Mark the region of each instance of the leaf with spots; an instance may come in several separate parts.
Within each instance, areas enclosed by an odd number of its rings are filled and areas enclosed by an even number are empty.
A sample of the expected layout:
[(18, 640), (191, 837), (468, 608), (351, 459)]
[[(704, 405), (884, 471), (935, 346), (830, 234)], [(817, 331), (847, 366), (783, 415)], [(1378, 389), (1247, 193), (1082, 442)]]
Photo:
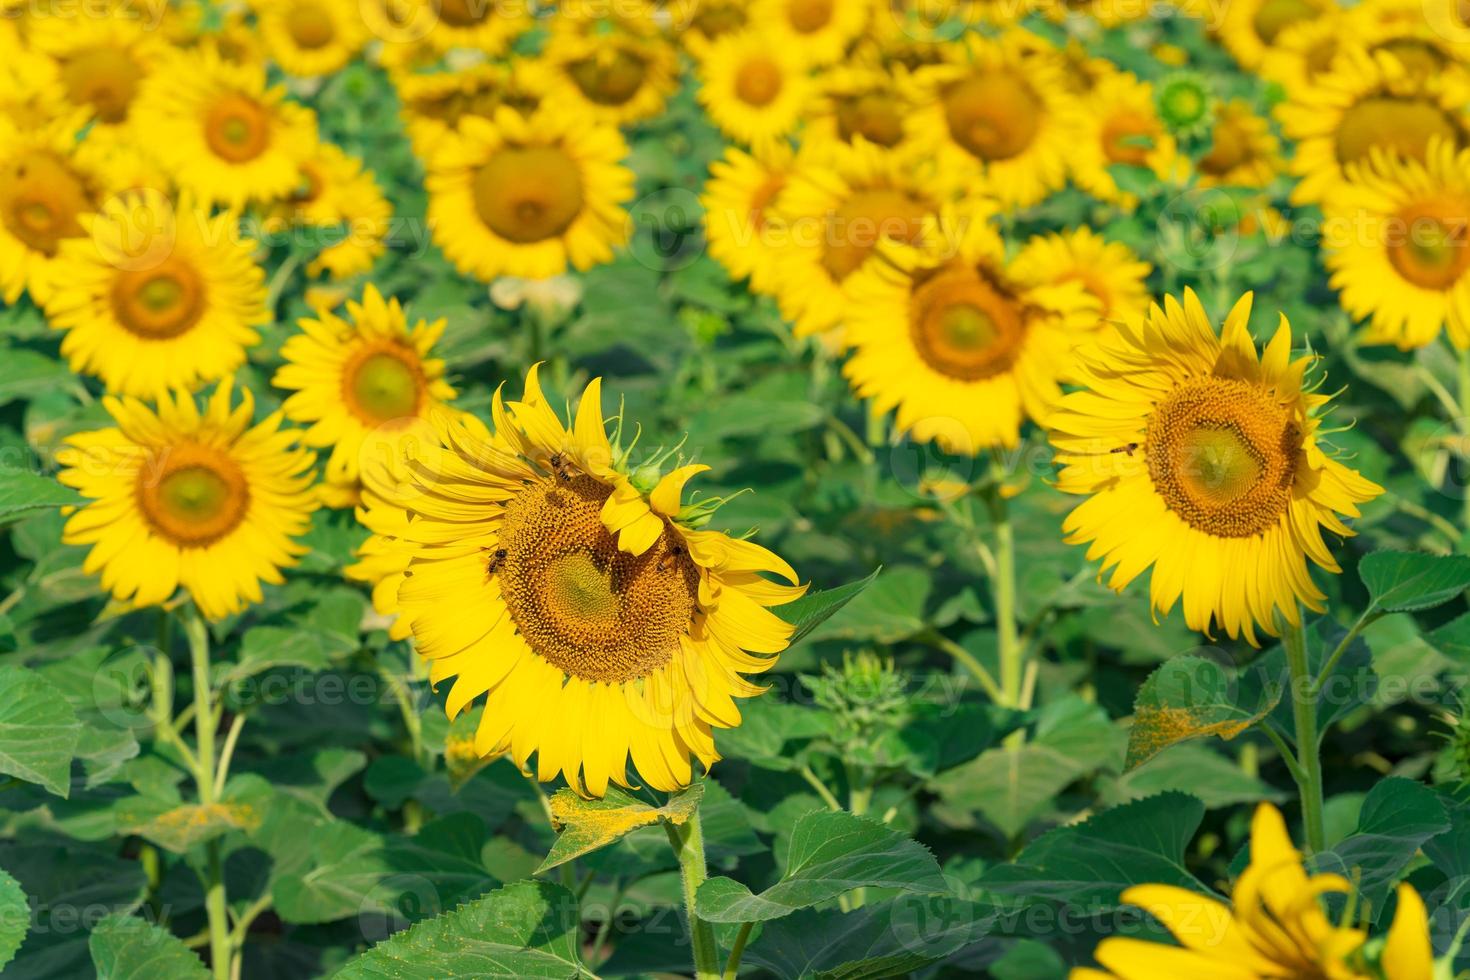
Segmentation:
[(560, 832), (558, 838), (536, 873), (542, 873), (575, 858), (613, 843), (632, 831), (663, 821), (676, 825), (683, 824), (698, 808), (704, 790), (703, 783), (696, 783), (674, 795), (664, 805), (656, 807), (615, 786), (610, 786), (602, 799), (584, 799), (568, 788), (560, 789), (550, 800), (551, 815)]
[(1142, 685), (1135, 700), (1134, 720), (1130, 734), (1125, 769), (1134, 769), (1174, 744), (1214, 735), (1228, 741), (1266, 717), (1284, 693), (1277, 680), (1252, 670), (1241, 671), (1199, 656), (1183, 656), (1162, 664)]

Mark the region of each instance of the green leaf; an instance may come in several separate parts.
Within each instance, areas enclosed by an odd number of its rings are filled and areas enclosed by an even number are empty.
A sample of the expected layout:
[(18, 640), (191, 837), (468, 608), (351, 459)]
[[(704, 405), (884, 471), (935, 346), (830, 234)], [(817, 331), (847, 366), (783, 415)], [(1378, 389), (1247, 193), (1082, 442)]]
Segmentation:
[(1124, 770), (1141, 765), (1171, 745), (1213, 735), (1228, 741), (1266, 717), (1279, 701), (1284, 690), (1275, 677), (1244, 684), (1238, 680), (1236, 671), (1215, 661), (1196, 656), (1183, 656), (1162, 664), (1144, 682), (1137, 695)]
[(1454, 661), (1461, 666), (1470, 666), (1470, 613), (1466, 613), (1424, 635), (1425, 639), (1444, 656)]
[(116, 807), (119, 829), (125, 833), (134, 833), (170, 851), (181, 854), (200, 844), (235, 830), (255, 830), (262, 822), (263, 802), (271, 793), (259, 776), (238, 777), (232, 782), (231, 791), (213, 803), (180, 803), (143, 796), (120, 802)]
[(65, 486), (53, 479), (20, 467), (6, 467), (0, 474), (0, 524), (8, 523), (42, 510), (82, 504), (86, 501), (77, 491)]
[(948, 887), (935, 860), (926, 848), (901, 833), (870, 819), (843, 812), (816, 812), (797, 819), (787, 853), (787, 868), (779, 882), (757, 895), (734, 879), (719, 877), (709, 879), (698, 889), (697, 906), (699, 915), (712, 921), (739, 923), (775, 919), (831, 899), (858, 887), (871, 886), (927, 894), (948, 893)]
[(789, 645), (793, 646), (805, 638), (834, 614), (863, 592), (877, 579), (882, 568), (877, 568), (865, 578), (836, 588), (807, 594), (794, 601), (775, 608), (778, 615), (797, 628), (789, 641)]
[(16, 666), (0, 666), (0, 772), (41, 785), (53, 794), (66, 798), (70, 791), (70, 769), (81, 733), (81, 727), (74, 710), (59, 688), (34, 671)]
[(337, 980), (439, 980), (452, 976), (522, 980), (561, 980), (584, 975), (578, 953), (580, 922), (576, 898), (563, 888), (545, 882), (520, 882), (503, 888), (445, 914), (426, 920), (368, 950), (332, 975)]
[(19, 399), (29, 399), (57, 386), (75, 382), (75, 376), (71, 374), (66, 364), (36, 351), (20, 348), (6, 348), (0, 360), (0, 406)]
[(28, 900), (19, 883), (6, 870), (0, 869), (0, 969), (4, 968), (13, 958), (25, 939), (30, 927), (31, 912)]
[(1429, 609), (1455, 599), (1470, 586), (1470, 556), (1460, 555), (1444, 556), (1413, 552), (1391, 551), (1377, 551), (1364, 557), (1359, 565), (1359, 573), (1371, 596), (1370, 612), (1411, 612)]
[(722, 756), (743, 759), (763, 768), (784, 771), (800, 769), (804, 761), (800, 749), (792, 746), (793, 742), (818, 738), (832, 734), (832, 716), (826, 712), (778, 701), (770, 696), (749, 700), (741, 705), (742, 721), (735, 729), (716, 729), (716, 744)]
[(999, 893), (1050, 899), (1084, 906), (1097, 905), (1109, 907), (1117, 905), (1122, 892), (1133, 885), (1148, 883), (1168, 884), (1209, 893), (1185, 866), (1184, 851), (1202, 821), (1205, 806), (1197, 799), (1182, 793), (1168, 792), (1098, 813), (1083, 823), (1056, 828), (1030, 843), (1013, 863), (993, 866), (981, 878), (980, 885)]
[(666, 804), (657, 808), (614, 786), (609, 786), (603, 799), (584, 799), (568, 788), (560, 789), (550, 801), (552, 819), (560, 833), (546, 858), (535, 872), (539, 874), (585, 854), (613, 843), (634, 830), (663, 821), (676, 825), (684, 824), (697, 809), (703, 796), (703, 783), (695, 783), (682, 791), (672, 795)]
[(1209, 809), (1264, 800), (1282, 800), (1285, 795), (1243, 768), (1240, 763), (1208, 745), (1199, 743), (1182, 743), (1163, 751), (1144, 764), (1129, 771), (1106, 787), (1100, 794), (1103, 801), (1110, 805), (1117, 805), (1169, 790), (1177, 790), (1195, 796)]
[(91, 932), (88, 942), (99, 980), (208, 980), (210, 974), (200, 959), (180, 940), (170, 933), (142, 919), (124, 913), (114, 913), (101, 920)]
[[(814, 632), (814, 639), (869, 640), (880, 643), (895, 643), (926, 630), (928, 624), (924, 617), (925, 606), (933, 585), (930, 574), (923, 569), (912, 566), (902, 566), (887, 571), (859, 596), (838, 614)], [(777, 609), (790, 609), (794, 603)]]
[(325, 670), (330, 664), (321, 636), (307, 629), (264, 625), (249, 628), (242, 638), (238, 662), (230, 665), (221, 673), (217, 683), (227, 686), (263, 672), (280, 667), (295, 666), (310, 671)]

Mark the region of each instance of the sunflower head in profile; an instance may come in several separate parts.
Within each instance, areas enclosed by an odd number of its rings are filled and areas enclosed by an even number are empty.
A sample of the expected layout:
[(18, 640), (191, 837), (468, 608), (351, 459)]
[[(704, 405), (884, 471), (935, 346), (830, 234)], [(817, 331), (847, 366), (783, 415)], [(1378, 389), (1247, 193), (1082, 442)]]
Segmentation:
[(461, 142), (444, 147), (428, 164), (429, 217), (437, 243), (461, 273), (488, 281), (504, 274), (540, 279), (560, 275), (570, 267), (582, 270), (613, 258), (613, 249), (628, 235), (624, 205), (633, 195), (633, 174), (622, 162), (629, 150), (616, 127), (595, 124), (579, 114), (562, 113), (545, 104), (529, 118), (504, 105), (496, 111), (493, 121), (475, 117), (461, 119)]
[(1293, 204), (1321, 203), (1345, 178), (1345, 168), (1352, 163), (1367, 163), (1374, 147), (1405, 159), (1425, 161), (1431, 142), (1438, 138), (1458, 149), (1470, 145), (1470, 130), (1462, 108), (1470, 101), (1470, 85), (1464, 72), (1447, 72), (1424, 79), (1411, 75), (1400, 60), (1388, 53), (1369, 54), (1362, 49), (1350, 48), (1338, 54), (1332, 68), (1275, 109), (1287, 136), (1297, 141), (1290, 171), (1301, 179), (1291, 195)]
[(1088, 559), (1103, 559), (1100, 573), (1112, 570), (1109, 586), (1120, 591), (1150, 567), (1151, 605), (1165, 615), (1182, 600), (1186, 624), (1207, 633), (1213, 623), (1255, 644), (1257, 627), (1276, 635), (1279, 617), (1300, 623), (1299, 603), (1320, 611), (1325, 596), (1311, 580), (1307, 559), (1333, 572), (1341, 571), (1323, 539), (1323, 529), (1344, 536), (1352, 534), (1339, 515), (1358, 517), (1358, 506), (1383, 490), (1326, 453), (1321, 438), (1322, 415), (1332, 397), (1318, 393), (1305, 379), (1313, 357), (1291, 358), (1291, 331), (1284, 317), (1270, 343), (1259, 354), (1247, 328), (1252, 296), (1243, 296), (1217, 332), (1194, 293), (1186, 289), (1183, 306), (1170, 296), (1141, 322), (1121, 324), (1079, 354), (1082, 390), (1065, 396), (1047, 421), (1062, 469), (1057, 484), (1065, 492), (1088, 495), (1063, 524), (1071, 542), (1089, 544)]
[(103, 402), (116, 427), (73, 435), (58, 455), (61, 482), (75, 488), (92, 501), (75, 511), (64, 528), (65, 543), (92, 546), (83, 566), (88, 573), (100, 572), (102, 585), (116, 600), (138, 607), (165, 603), (182, 585), (206, 619), (220, 619), (262, 599), (261, 582), (281, 584), (281, 571), (308, 550), (294, 540), (307, 530), (316, 502), (311, 488), (315, 455), (297, 447), (295, 433), (282, 429), (280, 412), (253, 426), (254, 402), (246, 389), (238, 406), (232, 397), (232, 380), (222, 381), (202, 412), (191, 394), (177, 392), (158, 401), (156, 410), (135, 399), (107, 397)]
[(1366, 340), (1371, 343), (1392, 343), (1407, 351), (1431, 343), (1443, 329), (1457, 348), (1470, 349), (1470, 149), (1454, 150), (1447, 142), (1436, 140), (1423, 163), (1374, 150), (1368, 165), (1353, 164), (1348, 167), (1349, 178), (1325, 202), (1324, 246), (1332, 286), (1339, 290), (1341, 305), (1357, 320), (1370, 319)]
[(1073, 348), (1098, 328), (1097, 302), (1078, 281), (1052, 282), (1022, 278), (1006, 262), (1004, 244), (986, 208), (946, 208), (941, 217), (926, 219), (925, 240), (943, 244), (941, 248), (919, 249), (894, 242), (883, 246), (883, 261), (870, 263), (850, 282), (844, 340), (853, 352), (843, 369), (858, 396), (872, 399), (877, 411), (896, 409), (896, 428), (920, 441), (934, 442), (947, 452), (969, 455), (991, 448), (1016, 446), (1025, 420), (1041, 421), (1060, 394), (1059, 381), (1070, 376)]
[(603, 124), (622, 125), (656, 116), (663, 111), (668, 96), (677, 88), (677, 51), (667, 40), (614, 32), (606, 36), (591, 36), (575, 31), (562, 31), (552, 35), (539, 58), (526, 64), (526, 84), (541, 97), (557, 105), (578, 109)]
[(168, 51), (156, 33), (147, 29), (141, 20), (125, 15), (125, 5), (117, 5), (102, 16), (68, 16), (57, 14), (35, 17), (28, 25), (27, 38), (32, 46), (55, 60), (68, 101), (89, 111), (96, 127), (118, 127), (127, 122), (134, 101), (144, 83)]
[(1021, 280), (1034, 283), (1054, 283), (1077, 282), (1096, 300), (1098, 317), (1102, 321), (1141, 319), (1149, 305), (1147, 279), (1153, 268), (1123, 242), (1111, 242), (1090, 228), (1080, 227), (1061, 232), (1034, 236), (1013, 259), (1011, 272)]
[(379, 452), (382, 444), (394, 445), (405, 436), (422, 435), (423, 421), (457, 394), (444, 379), (444, 362), (429, 355), (447, 323), (441, 319), (432, 323), (421, 320), (411, 328), (397, 299), (385, 300), (373, 284), (366, 286), (361, 302), (347, 301), (345, 319), (325, 310), (298, 322), (302, 332), (288, 339), (280, 351), (285, 363), (276, 373), (271, 384), (293, 392), (281, 407), (290, 420), (309, 426), (303, 440), (308, 447), (332, 447), (324, 473), (327, 483), (341, 488), (357, 483), (363, 452)]
[(224, 60), (209, 48), (177, 53), (146, 82), (133, 109), (138, 139), (147, 143), (174, 175), (179, 185), (205, 204), (219, 203), (238, 208), (249, 201), (269, 201), (289, 194), (299, 181), (299, 163), (313, 153), (317, 141), (316, 120), (311, 110), (286, 99), (280, 86), (267, 89), (263, 63), (235, 64)]
[(724, 35), (709, 45), (697, 70), (700, 83), (697, 97), (716, 126), (730, 139), (755, 149), (785, 139), (800, 126), (815, 92), (806, 58), (800, 48), (778, 45), (771, 34), (761, 30), (749, 29)]
[(1216, 109), (1211, 127), (1209, 149), (1195, 164), (1199, 186), (1266, 187), (1280, 174), (1284, 166), (1278, 141), (1266, 119), (1256, 114), (1245, 101), (1236, 99), (1225, 103)]
[(345, 67), (371, 37), (357, 3), (350, 0), (261, 0), (257, 5), (258, 30), (268, 56), (288, 75), (309, 78), (331, 74)]
[(692, 778), (691, 756), (707, 768), (718, 758), (711, 730), (740, 724), (736, 699), (761, 693), (743, 675), (765, 671), (794, 632), (769, 609), (803, 594), (790, 565), (760, 545), (703, 528), (715, 502), (684, 503), (684, 484), (707, 467), (684, 464), (659, 477), (656, 462), (629, 469), (630, 450), (605, 431), (598, 380), (587, 386), (570, 427), (549, 406), (532, 368), (520, 401), (493, 400), (494, 432), (472, 417), (437, 415), (440, 443), (418, 446), (404, 461), (366, 470), (362, 520), (376, 532), (365, 555), (375, 567), (355, 574), (383, 574), (375, 594), (408, 625), (435, 684), (454, 677), (446, 703), (452, 717), (484, 694), (487, 699), (474, 744), (480, 755), (507, 753), (524, 769), (536, 754), (535, 774), (544, 782), (562, 774), (577, 791), (600, 798), (610, 782), (629, 787), (629, 758), (641, 783), (660, 790), (677, 790)]
[(778, 227), (781, 219), (773, 213), (773, 205), (797, 168), (796, 155), (787, 144), (773, 144), (750, 154), (734, 146), (727, 148), (723, 158), (712, 163), (701, 200), (710, 255), (723, 265), (732, 279), (749, 278), (752, 291), (773, 296), (780, 276), (783, 237)]
[(52, 328), (67, 331), (61, 349), (75, 371), (100, 376), (109, 391), (141, 398), (159, 399), (175, 388), (188, 390), (231, 373), (244, 363), (246, 348), (260, 341), (256, 328), (266, 322), (264, 274), (251, 258), (256, 243), (240, 234), (236, 218), (228, 213), (212, 216), (185, 196), (175, 205), (157, 191), (146, 190), (111, 197), (97, 215), (84, 219), (90, 235), (64, 242), (54, 268), (56, 286), (44, 304)]
[[(1258, 805), (1251, 827), (1249, 863), (1233, 884), (1232, 902), (1174, 885), (1148, 884), (1131, 887), (1122, 894), (1122, 902), (1146, 911), (1178, 941), (1177, 946), (1128, 937), (1108, 938), (1098, 945), (1093, 956), (1104, 969), (1078, 968), (1070, 972), (1069, 980), (1142, 980), (1163, 977), (1313, 977), (1353, 980), (1382, 977), (1392, 980), (1432, 980), (1436, 975), (1426, 906), (1413, 885), (1399, 883), (1395, 916), (1381, 943), (1367, 944), (1367, 931), (1349, 917), (1334, 922), (1323, 907), (1323, 896), (1351, 896), (1355, 886), (1344, 877), (1330, 873), (1309, 874), (1291, 840), (1281, 813), (1268, 802)], [(1362, 908), (1355, 896), (1347, 901), (1347, 909)]]

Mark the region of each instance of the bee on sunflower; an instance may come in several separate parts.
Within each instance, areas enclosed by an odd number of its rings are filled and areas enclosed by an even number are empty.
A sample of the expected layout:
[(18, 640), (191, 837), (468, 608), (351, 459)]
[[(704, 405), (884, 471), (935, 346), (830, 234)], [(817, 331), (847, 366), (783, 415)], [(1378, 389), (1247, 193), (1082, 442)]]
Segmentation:
[(768, 670), (794, 631), (768, 608), (794, 600), (805, 591), (787, 562), (755, 543), (703, 528), (718, 501), (683, 502), (684, 485), (708, 466), (683, 464), (660, 477), (657, 462), (630, 468), (631, 447), (606, 433), (598, 379), (588, 384), (569, 427), (551, 409), (532, 367), (518, 402), (493, 395), (493, 432), (473, 417), (436, 415), (440, 444), (417, 446), (404, 463), (366, 469), (362, 519), (376, 533), (365, 552), (373, 567), (354, 574), (382, 574), (374, 595), (407, 623), (434, 684), (454, 677), (446, 705), (451, 718), (483, 695), (486, 699), (474, 746), (481, 756), (506, 753), (524, 770), (534, 753), (536, 778), (547, 782), (562, 774), (580, 793), (601, 798), (610, 783), (630, 787), (629, 760), (643, 785), (670, 792), (691, 782), (693, 757), (707, 768), (718, 759), (712, 731), (741, 722), (736, 699), (761, 693), (743, 675)]

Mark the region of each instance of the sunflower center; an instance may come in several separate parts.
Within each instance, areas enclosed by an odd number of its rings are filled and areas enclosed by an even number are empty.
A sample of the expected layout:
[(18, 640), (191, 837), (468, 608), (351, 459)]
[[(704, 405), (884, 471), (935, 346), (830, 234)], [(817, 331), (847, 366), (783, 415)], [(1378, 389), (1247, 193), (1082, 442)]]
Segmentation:
[(1275, 526), (1290, 504), (1296, 461), (1302, 445), (1302, 432), (1285, 408), (1261, 387), (1237, 380), (1208, 376), (1183, 384), (1157, 405), (1148, 422), (1146, 458), (1151, 480), (1169, 508), (1194, 528), (1215, 537), (1251, 537)]
[(659, 540), (640, 557), (621, 551), (601, 521), (600, 510), (612, 487), (583, 473), (568, 480), (554, 477), (531, 483), (508, 503), (497, 549), (486, 561), (514, 623), (532, 650), (565, 673), (588, 681), (616, 684), (642, 678), (670, 661), (689, 629), (697, 609), (698, 572), (679, 543), (678, 533), (667, 527)]
[(843, 281), (863, 264), (879, 242), (887, 238), (910, 243), (918, 239), (927, 209), (924, 204), (905, 193), (892, 189), (873, 189), (854, 193), (829, 215), (822, 265), (835, 281)]
[(1398, 216), (1406, 232), (1401, 239), (1389, 245), (1388, 254), (1391, 264), (1404, 279), (1422, 288), (1438, 291), (1450, 289), (1470, 268), (1470, 200), (1455, 202), (1448, 201), (1408, 209)]
[(779, 65), (769, 58), (763, 57), (755, 57), (743, 63), (737, 73), (734, 86), (736, 96), (746, 104), (759, 107), (768, 105), (776, 99), (784, 84), (783, 74)]
[(839, 99), (836, 105), (836, 115), (840, 134), (845, 141), (850, 141), (857, 135), (883, 147), (893, 147), (903, 139), (903, 115), (893, 98), (886, 92), (868, 92), (857, 96)]
[(265, 109), (254, 100), (242, 94), (229, 94), (222, 98), (209, 110), (205, 122), (205, 139), (212, 153), (230, 163), (237, 164), (249, 162), (264, 153), (270, 142), (270, 119)]
[(561, 149), (549, 146), (505, 147), (494, 154), (476, 173), (473, 183), (473, 195), (478, 214), (488, 227), (502, 238), (517, 244), (532, 243), (555, 237), (565, 231), (583, 210), (582, 176), (576, 162)]
[(1102, 138), (1104, 152), (1109, 162), (1139, 166), (1144, 165), (1158, 135), (1158, 126), (1154, 121), (1139, 113), (1123, 112), (1109, 118), (1104, 124)]
[(1022, 310), (1013, 298), (973, 268), (958, 267), (942, 271), (919, 286), (910, 299), (909, 323), (911, 337), (918, 353), (933, 370), (957, 380), (978, 381), (1006, 371), (1013, 363), (1024, 333)]
[(61, 76), (71, 101), (79, 105), (92, 105), (99, 120), (105, 123), (117, 123), (124, 120), (144, 73), (141, 67), (123, 50), (110, 46), (100, 45), (83, 49), (67, 59), (61, 67)]
[(334, 40), (336, 33), (335, 24), (329, 12), (320, 5), (312, 3), (297, 3), (291, 5), (285, 20), (285, 27), (292, 40), (298, 47), (308, 50), (316, 50), (326, 47)]
[(424, 390), (424, 377), (416, 356), (395, 344), (391, 347), (366, 349), (349, 360), (343, 374), (344, 402), (352, 413), (368, 425), (379, 425), (418, 415)]
[(1211, 148), (1199, 161), (1198, 166), (1201, 171), (1212, 176), (1220, 177), (1251, 161), (1254, 152), (1250, 135), (1243, 127), (1228, 119), (1222, 119), (1213, 127)]
[(571, 63), (567, 70), (570, 78), (587, 99), (599, 105), (616, 106), (626, 103), (636, 95), (644, 83), (647, 72), (647, 65), (643, 58), (625, 50), (617, 50), (609, 56), (585, 58)]
[(198, 322), (205, 309), (205, 292), (203, 280), (195, 268), (178, 257), (170, 257), (158, 265), (144, 269), (119, 271), (114, 281), (111, 296), (112, 309), (119, 323), (132, 334), (146, 340), (162, 340), (176, 337), (186, 332)]
[(249, 492), (244, 475), (234, 461), (217, 449), (195, 445), (183, 445), (166, 448), (148, 464), (140, 468), (136, 492), (141, 512), (153, 532), (181, 547), (204, 547), (226, 536), (240, 524), (248, 508)]
[(834, 10), (834, 0), (792, 0), (788, 8), (789, 22), (794, 30), (804, 34), (819, 31), (830, 23)]
[(1339, 49), (1339, 40), (1334, 37), (1328, 37), (1317, 42), (1310, 47), (1304, 55), (1303, 60), (1307, 75), (1312, 79), (1325, 72), (1331, 67)]
[(1315, 17), (1319, 12), (1318, 6), (1305, 0), (1265, 0), (1257, 10), (1252, 22), (1254, 31), (1259, 38), (1268, 45), (1273, 43), (1282, 30), (1292, 25)]
[(438, 0), (439, 15), (442, 20), (454, 27), (471, 27), (486, 21), (492, 5), (491, 0)]
[(707, 38), (715, 38), (734, 31), (746, 25), (748, 19), (743, 9), (736, 4), (722, 5), (703, 3), (694, 17), (693, 26)]
[(1032, 144), (1039, 130), (1045, 109), (1043, 103), (1023, 79), (1009, 72), (999, 71), (972, 76), (950, 87), (944, 97), (944, 108), (950, 135), (962, 148), (985, 161), (1006, 160), (1021, 154)]
[(749, 220), (752, 227), (757, 230), (763, 230), (767, 222), (767, 210), (772, 202), (786, 185), (787, 179), (785, 174), (778, 173), (770, 176), (755, 190), (750, 199)]
[(39, 151), (21, 156), (0, 174), (0, 217), (7, 229), (31, 249), (54, 256), (61, 239), (83, 235), (78, 216), (90, 209), (89, 195), (83, 182), (64, 160), (51, 152)]
[(1422, 98), (1405, 98), (1390, 96), (1373, 96), (1358, 102), (1345, 111), (1339, 123), (1336, 135), (1336, 155), (1339, 162), (1344, 164), (1368, 158), (1371, 147), (1378, 146), (1403, 157), (1423, 161), (1430, 138), (1437, 135), (1446, 138), (1456, 147), (1461, 146), (1463, 132), (1460, 125), (1441, 106)]

